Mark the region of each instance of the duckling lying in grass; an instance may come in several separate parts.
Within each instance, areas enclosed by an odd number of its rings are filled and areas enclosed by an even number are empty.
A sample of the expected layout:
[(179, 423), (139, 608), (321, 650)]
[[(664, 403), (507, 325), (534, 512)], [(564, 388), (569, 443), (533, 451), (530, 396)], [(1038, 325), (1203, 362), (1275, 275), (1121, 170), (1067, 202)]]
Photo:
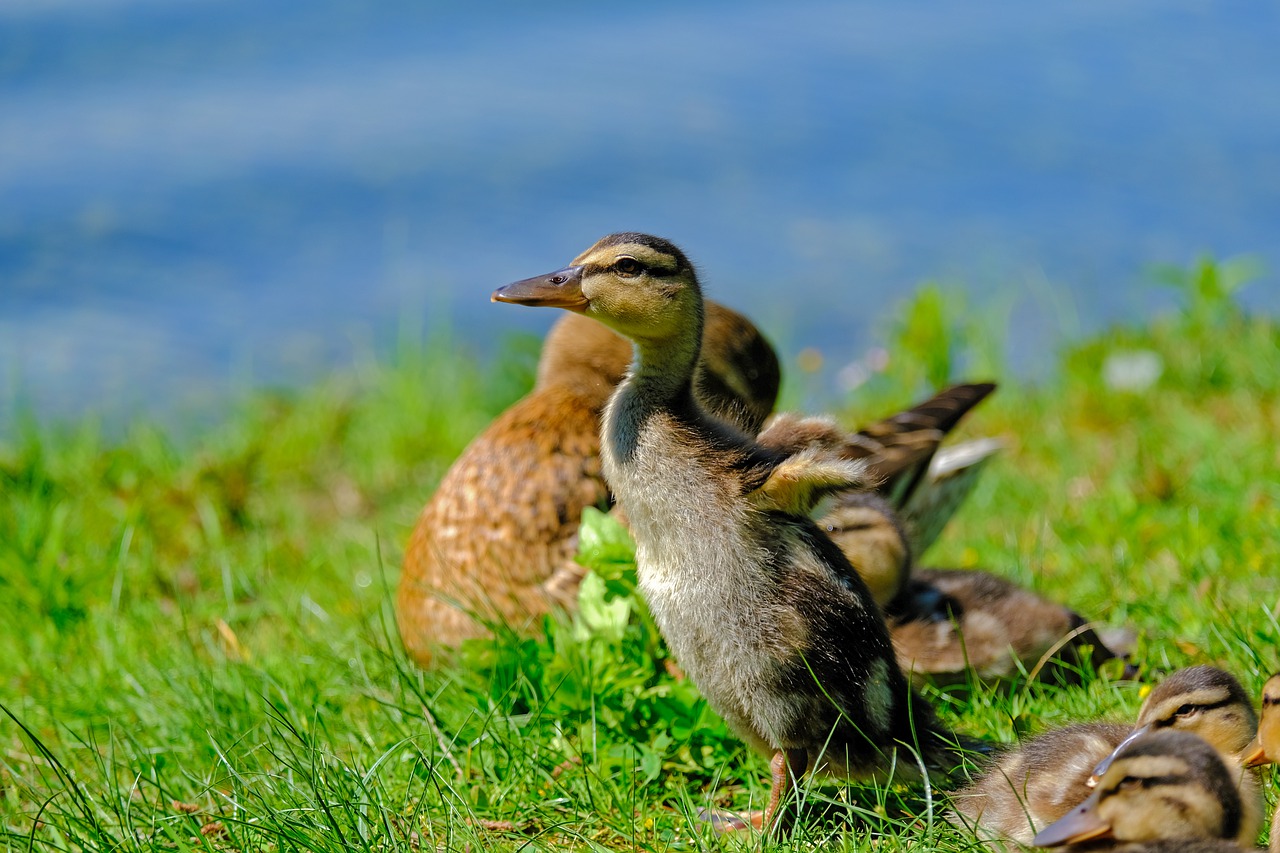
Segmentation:
[[(500, 415), (456, 460), (419, 517), (407, 549), (396, 602), (398, 624), (405, 647), (420, 664), (427, 665), (439, 647), (488, 634), (487, 621), (519, 628), (559, 605), (573, 607), (583, 570), (574, 562), (581, 511), (588, 506), (609, 507), (610, 497), (599, 463), (599, 421), (607, 400), (623, 377), (631, 357), (631, 343), (595, 321), (569, 314), (554, 326), (545, 342), (534, 390)], [(773, 349), (745, 316), (709, 303), (707, 329), (695, 385), (698, 398), (712, 413), (752, 432), (758, 430), (773, 408), (781, 374)]]
[(1231, 770), (1225, 765), (1219, 753), (1199, 737), (1180, 731), (1161, 731), (1142, 735), (1121, 749), (1089, 798), (1037, 834), (1031, 843), (1043, 847), (1066, 846), (1071, 849), (1122, 850), (1132, 853), (1160, 853), (1178, 851), (1240, 851), (1236, 841), (1241, 835), (1242, 806)]
[(494, 301), (565, 308), (598, 320), (635, 341), (637, 361), (606, 407), (600, 451), (607, 480), (629, 519), (636, 544), (639, 587), (674, 656), (713, 707), (746, 742), (771, 758), (772, 791), (759, 823), (771, 830), (795, 780), (810, 769), (856, 778), (920, 775), (918, 771), (955, 764), (952, 738), (898, 668), (886, 627), (867, 587), (836, 546), (808, 516), (823, 495), (865, 486), (865, 465), (807, 450), (789, 454), (774, 450), (709, 415), (693, 394), (693, 378), (702, 339), (704, 304), (697, 276), (687, 257), (669, 241), (643, 234), (625, 233), (604, 237), (562, 270), (506, 286), (493, 294)]
[(854, 492), (839, 496), (835, 507), (818, 521), (867, 583), (884, 610), (898, 662), (917, 682), (962, 683), (972, 674), (985, 681), (1013, 678), (1028, 670), (1068, 680), (1082, 664), (1097, 667), (1116, 656), (1077, 613), (986, 571), (912, 567), (911, 547), (889, 504), (875, 495)]
[(1095, 769), (1134, 734), (1169, 729), (1195, 734), (1217, 749), (1231, 768), (1242, 806), (1239, 837), (1242, 843), (1251, 844), (1260, 826), (1262, 814), (1261, 793), (1253, 774), (1241, 770), (1241, 753), (1256, 731), (1256, 716), (1242, 686), (1231, 674), (1212, 666), (1197, 666), (1178, 670), (1159, 684), (1142, 703), (1135, 728), (1105, 723), (1082, 723), (1047, 732), (1002, 755), (978, 780), (953, 796), (954, 822), (971, 827), (982, 836), (996, 836), (1029, 845), (1036, 831), (1060, 818), (1088, 795)]

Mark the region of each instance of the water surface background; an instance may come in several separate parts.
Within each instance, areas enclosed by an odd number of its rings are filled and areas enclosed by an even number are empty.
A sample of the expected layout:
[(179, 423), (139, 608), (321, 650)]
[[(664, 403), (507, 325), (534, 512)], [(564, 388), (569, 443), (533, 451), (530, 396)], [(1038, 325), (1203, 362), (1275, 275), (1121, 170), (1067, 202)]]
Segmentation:
[(978, 311), (999, 304), (1015, 364), (1032, 369), (1065, 336), (1168, 307), (1173, 294), (1148, 282), (1151, 263), (1188, 263), (1201, 253), (1256, 255), (1267, 272), (1242, 294), (1253, 310), (1280, 311), (1280, 4), (1170, 0), (1027, 2), (656, 2), (641, 4), (307, 0), (4, 0), (0, 19), (0, 436), (22, 406), (56, 419), (97, 411), (118, 422), (139, 414), (172, 419), (263, 383), (301, 383), (393, 341), (400, 327), (449, 328), (467, 352), (483, 356), (505, 330), (544, 330), (553, 314), (487, 302), (494, 286), (560, 266), (609, 230), (648, 230), (680, 242), (698, 262), (711, 295), (750, 313), (789, 352), (816, 346), (832, 366), (857, 358), (876, 340), (874, 330), (923, 279), (955, 286)]

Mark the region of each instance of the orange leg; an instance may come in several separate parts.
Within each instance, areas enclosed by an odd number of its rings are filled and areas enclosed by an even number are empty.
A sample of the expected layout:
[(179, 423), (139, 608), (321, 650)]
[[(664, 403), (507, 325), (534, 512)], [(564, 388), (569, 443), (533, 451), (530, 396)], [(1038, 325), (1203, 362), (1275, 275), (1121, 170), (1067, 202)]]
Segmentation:
[(778, 749), (771, 760), (771, 787), (769, 800), (765, 810), (745, 813), (737, 813), (705, 809), (700, 812), (699, 818), (712, 824), (718, 834), (750, 829), (773, 831), (784, 829), (791, 824), (785, 812), (779, 813), (780, 808), (793, 786), (793, 782), (805, 773), (808, 763), (807, 751), (803, 749)]
[(807, 750), (801, 749), (777, 749), (771, 761), (772, 786), (769, 800), (763, 814), (760, 828), (772, 833), (785, 829), (791, 824), (785, 812), (779, 815), (779, 809), (792, 789), (794, 783), (807, 769), (808, 763)]

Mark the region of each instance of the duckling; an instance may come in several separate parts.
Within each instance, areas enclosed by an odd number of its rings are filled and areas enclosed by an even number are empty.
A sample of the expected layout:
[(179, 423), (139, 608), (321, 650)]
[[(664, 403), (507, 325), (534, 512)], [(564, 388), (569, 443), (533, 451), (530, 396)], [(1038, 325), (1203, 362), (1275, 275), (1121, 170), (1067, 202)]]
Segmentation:
[[(985, 680), (1012, 679), (1028, 669), (1067, 677), (1085, 654), (1094, 668), (1116, 656), (1075, 612), (986, 571), (912, 567), (911, 550), (906, 534), (886, 500), (864, 492), (839, 496), (836, 506), (818, 521), (868, 584), (885, 613), (899, 665), (919, 683), (962, 683), (971, 673)], [(1044, 664), (1051, 655), (1067, 665), (1056, 668)]]
[[(1250, 746), (1258, 732), (1258, 718), (1242, 685), (1232, 674), (1207, 664), (1178, 670), (1149, 695), (1140, 710), (1136, 726), (1125, 742), (1132, 741), (1154, 730), (1173, 728), (1197, 734), (1220, 752), (1229, 767), (1233, 768), (1243, 808), (1242, 844), (1252, 844), (1262, 823), (1264, 808), (1263, 794), (1256, 774), (1245, 769)], [(1106, 772), (1118, 749), (1095, 767), (1088, 784), (1093, 785)]]
[[(1268, 764), (1280, 763), (1280, 674), (1275, 674), (1267, 681), (1263, 690), (1257, 735), (1244, 751), (1244, 767), (1255, 768)], [(1277, 807), (1272, 818), (1269, 837), (1269, 850), (1273, 853), (1280, 853), (1280, 807)]]
[(983, 776), (954, 796), (955, 821), (984, 833), (1029, 844), (1036, 830), (1060, 818), (1089, 792), (1089, 781), (1099, 764), (1121, 746), (1135, 739), (1130, 735), (1171, 728), (1199, 736), (1220, 752), (1233, 770), (1243, 809), (1239, 840), (1251, 845), (1262, 820), (1261, 792), (1253, 775), (1240, 770), (1240, 755), (1256, 730), (1256, 716), (1242, 687), (1233, 676), (1219, 668), (1201, 665), (1178, 670), (1155, 687), (1141, 706), (1134, 729), (1107, 723), (1083, 723), (1044, 733), (1000, 757)]
[[(428, 665), (439, 647), (488, 634), (486, 623), (503, 623), (518, 629), (558, 605), (573, 608), (583, 570), (573, 561), (582, 509), (590, 505), (607, 509), (611, 501), (599, 464), (599, 422), (605, 403), (625, 374), (631, 355), (631, 342), (598, 323), (577, 315), (567, 315), (554, 325), (545, 342), (534, 389), (497, 418), (455, 461), (419, 518), (407, 548), (396, 601), (399, 629), (406, 648), (421, 665)], [(704, 407), (748, 431), (758, 430), (773, 408), (780, 380), (779, 362), (771, 346), (747, 318), (723, 306), (709, 304), (706, 343), (697, 373), (697, 393)]]
[(602, 322), (635, 342), (636, 362), (607, 405), (600, 449), (606, 479), (629, 519), (636, 546), (639, 587), (673, 655), (712, 706), (749, 745), (771, 758), (771, 794), (758, 823), (770, 832), (790, 821), (782, 805), (796, 779), (810, 770), (857, 778), (911, 775), (913, 768), (954, 764), (953, 739), (897, 666), (887, 629), (863, 580), (808, 514), (824, 495), (865, 486), (865, 464), (806, 449), (790, 454), (769, 448), (709, 415), (693, 395), (693, 376), (702, 340), (703, 299), (697, 276), (685, 253), (666, 240), (637, 232), (603, 237), (564, 269), (504, 286), (492, 295), (495, 301), (566, 308)]
[(1244, 749), (1244, 764), (1248, 767), (1257, 767), (1269, 764), (1280, 763), (1280, 672), (1269, 678), (1263, 688), (1260, 713), (1256, 736)]
[(1200, 738), (1182, 731), (1152, 732), (1128, 743), (1118, 754), (1089, 797), (1034, 837), (1034, 846), (1120, 850), (1142, 853), (1162, 851), (1238, 851), (1243, 808), (1231, 772), (1217, 751)]

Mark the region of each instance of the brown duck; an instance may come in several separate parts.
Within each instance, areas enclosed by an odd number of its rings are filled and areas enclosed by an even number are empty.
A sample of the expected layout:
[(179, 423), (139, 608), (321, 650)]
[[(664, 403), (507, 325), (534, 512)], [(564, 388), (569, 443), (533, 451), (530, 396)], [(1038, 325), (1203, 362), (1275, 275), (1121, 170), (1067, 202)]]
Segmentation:
[[(1257, 736), (1246, 748), (1244, 754), (1244, 765), (1251, 768), (1280, 763), (1280, 674), (1275, 674), (1267, 681), (1263, 689)], [(1268, 849), (1273, 853), (1280, 853), (1280, 806), (1274, 811), (1270, 828)]]

